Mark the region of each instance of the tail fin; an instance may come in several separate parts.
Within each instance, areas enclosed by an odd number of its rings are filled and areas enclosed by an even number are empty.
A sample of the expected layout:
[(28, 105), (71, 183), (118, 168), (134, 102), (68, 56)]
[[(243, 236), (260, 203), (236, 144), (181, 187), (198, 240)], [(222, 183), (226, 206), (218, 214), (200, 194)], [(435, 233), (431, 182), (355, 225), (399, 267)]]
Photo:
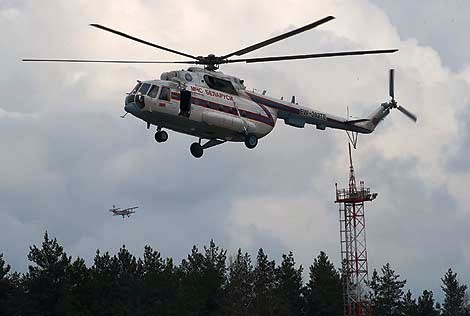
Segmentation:
[(397, 104), (395, 99), (394, 86), (394, 69), (390, 69), (389, 76), (389, 94), (391, 98), (391, 102), (382, 103), (379, 108), (370, 114), (367, 119), (361, 122), (354, 123), (355, 125), (365, 129), (369, 131), (370, 133), (374, 131), (377, 125), (389, 114), (391, 109), (395, 108), (401, 112), (406, 116), (415, 122), (417, 121), (417, 116), (407, 110), (403, 107)]
[(389, 103), (382, 103), (375, 111), (370, 114), (367, 118), (360, 122), (355, 123), (355, 125), (360, 127), (366, 129), (372, 133), (378, 125), (390, 112), (390, 107)]

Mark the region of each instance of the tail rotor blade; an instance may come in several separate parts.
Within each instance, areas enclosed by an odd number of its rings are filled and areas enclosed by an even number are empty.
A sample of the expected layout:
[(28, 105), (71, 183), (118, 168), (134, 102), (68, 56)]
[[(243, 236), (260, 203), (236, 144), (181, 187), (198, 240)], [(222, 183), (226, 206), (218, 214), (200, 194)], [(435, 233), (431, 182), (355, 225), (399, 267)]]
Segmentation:
[(415, 122), (417, 121), (417, 116), (414, 114), (410, 112), (403, 107), (402, 106), (398, 106), (397, 109), (409, 118)]
[(394, 69), (390, 69), (389, 82), (389, 93), (391, 98), (394, 99)]

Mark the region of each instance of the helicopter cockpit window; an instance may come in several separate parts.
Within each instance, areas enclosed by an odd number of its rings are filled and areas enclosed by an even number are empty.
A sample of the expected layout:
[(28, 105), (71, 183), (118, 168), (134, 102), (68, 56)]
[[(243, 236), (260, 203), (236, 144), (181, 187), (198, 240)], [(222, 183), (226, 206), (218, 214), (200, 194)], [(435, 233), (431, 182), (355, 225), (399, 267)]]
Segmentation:
[(142, 85), (139, 90), (140, 93), (144, 95), (147, 94), (148, 91), (150, 87), (150, 84), (146, 83), (142, 84)]
[(160, 93), (159, 99), (163, 100), (170, 101), (170, 89), (167, 87), (162, 87), (162, 89)]
[(149, 97), (154, 98), (156, 97), (158, 93), (159, 87), (155, 85), (152, 85), (152, 86), (149, 91), (148, 94)]
[(230, 81), (206, 75), (205, 74), (204, 78), (208, 86), (213, 89), (223, 92), (235, 95), (239, 95), (238, 94)]

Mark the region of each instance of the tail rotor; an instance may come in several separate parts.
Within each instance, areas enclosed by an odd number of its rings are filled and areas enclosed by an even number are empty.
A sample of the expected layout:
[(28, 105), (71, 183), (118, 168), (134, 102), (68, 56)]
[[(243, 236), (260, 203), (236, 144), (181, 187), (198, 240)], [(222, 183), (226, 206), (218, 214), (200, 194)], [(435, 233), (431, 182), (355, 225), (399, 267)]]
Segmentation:
[(389, 108), (395, 108), (398, 110), (410, 119), (415, 122), (417, 121), (417, 116), (398, 104), (397, 103), (395, 99), (394, 88), (394, 69), (390, 69), (389, 78), (389, 94), (391, 98), (391, 101), (387, 104), (389, 104)]

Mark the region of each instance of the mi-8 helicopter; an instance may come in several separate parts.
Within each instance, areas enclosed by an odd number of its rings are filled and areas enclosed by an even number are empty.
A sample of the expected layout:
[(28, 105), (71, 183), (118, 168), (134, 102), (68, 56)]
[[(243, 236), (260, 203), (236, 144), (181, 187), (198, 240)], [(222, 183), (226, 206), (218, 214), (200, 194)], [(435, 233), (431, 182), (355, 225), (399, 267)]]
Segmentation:
[(247, 91), (243, 80), (217, 71), (220, 65), (239, 62), (252, 63), (341, 56), (395, 53), (398, 49), (367, 50), (266, 57), (228, 59), (233, 56), (240, 56), (316, 27), (332, 20), (334, 16), (328, 16), (317, 21), (239, 50), (222, 56), (211, 54), (207, 56), (196, 56), (161, 46), (98, 24), (89, 24), (94, 27), (146, 45), (186, 57), (192, 59), (184, 61), (110, 60), (57, 59), (23, 59), (23, 61), (99, 63), (153, 64), (165, 63), (203, 65), (204, 67), (190, 67), (186, 70), (173, 71), (162, 73), (159, 80), (138, 81), (137, 85), (125, 97), (124, 116), (129, 113), (146, 122), (148, 130), (154, 124), (157, 128), (155, 139), (159, 144), (168, 140), (168, 134), (163, 128), (198, 137), (199, 141), (190, 145), (190, 153), (197, 158), (202, 157), (205, 149), (230, 141), (245, 143), (246, 147), (252, 149), (257, 146), (258, 140), (272, 131), (278, 119), (284, 120), (285, 124), (302, 129), (306, 124), (316, 125), (317, 129), (323, 130), (327, 128), (341, 129), (351, 133), (354, 146), (357, 139), (357, 133), (367, 134), (372, 133), (380, 121), (388, 115), (394, 107), (416, 122), (416, 116), (397, 104), (394, 98), (393, 80), (394, 74), (391, 69), (389, 85), (391, 101), (382, 104), (366, 118), (352, 120), (325, 113), (297, 103), (294, 96), (290, 102), (273, 98), (261, 93)]

